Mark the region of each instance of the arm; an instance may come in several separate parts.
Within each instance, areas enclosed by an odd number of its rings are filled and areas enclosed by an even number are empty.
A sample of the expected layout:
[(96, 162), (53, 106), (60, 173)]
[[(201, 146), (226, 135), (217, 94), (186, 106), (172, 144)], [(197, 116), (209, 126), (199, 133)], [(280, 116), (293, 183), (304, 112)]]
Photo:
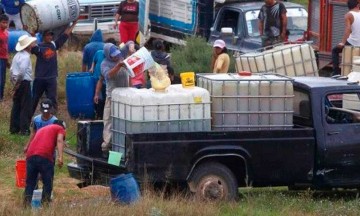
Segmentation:
[(224, 63), (223, 55), (219, 56), (218, 57), (216, 63), (214, 66), (213, 72), (215, 73), (220, 72), (221, 69)]
[[(95, 62), (92, 62), (91, 66), (89, 70), (89, 72), (93, 73), (94, 72)], [(83, 66), (84, 66), (84, 65), (83, 64)]]
[(65, 138), (63, 134), (58, 134), (57, 137), (57, 142), (58, 158), (58, 166), (61, 168), (63, 164), (63, 158), (64, 142), (64, 138)]
[(354, 20), (354, 18), (352, 14), (351, 13), (347, 13), (345, 16), (345, 25), (344, 34), (341, 41), (338, 45), (339, 47), (343, 47), (349, 37), (351, 33), (351, 26)]
[(264, 22), (261, 20), (259, 20), (258, 25), (259, 33), (261, 37), (263, 34), (263, 26)]
[(281, 14), (282, 29), (281, 30), (281, 38), (285, 40), (286, 36), (287, 24), (287, 19), (286, 10), (285, 12)]
[(77, 20), (75, 20), (70, 27), (69, 27), (64, 31), (64, 35), (65, 34), (68, 36), (70, 36), (71, 33), (77, 23)]
[(26, 153), (29, 146), (31, 142), (35, 136), (36, 131), (34, 128), (31, 132), (29, 140), (23, 150), (24, 152), (25, 153)]
[(100, 75), (100, 77), (98, 81), (97, 81), (95, 94), (94, 97), (94, 103), (97, 104), (98, 104), (98, 96), (101, 90), (103, 85), (103, 81), (104, 79), (102, 75)]
[(123, 61), (119, 61), (112, 69), (109, 70), (111, 71), (109, 71), (107, 76), (110, 78), (112, 78), (116, 76), (116, 75), (119, 71), (122, 66), (126, 66), (125, 65)]

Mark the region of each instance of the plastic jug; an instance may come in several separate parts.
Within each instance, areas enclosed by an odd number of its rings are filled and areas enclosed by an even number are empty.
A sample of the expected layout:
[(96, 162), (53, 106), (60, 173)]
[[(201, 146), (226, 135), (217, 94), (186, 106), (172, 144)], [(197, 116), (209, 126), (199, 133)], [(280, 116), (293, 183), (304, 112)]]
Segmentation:
[(39, 209), (41, 206), (42, 193), (42, 189), (37, 189), (33, 191), (32, 202), (31, 200), (31, 205), (33, 209)]

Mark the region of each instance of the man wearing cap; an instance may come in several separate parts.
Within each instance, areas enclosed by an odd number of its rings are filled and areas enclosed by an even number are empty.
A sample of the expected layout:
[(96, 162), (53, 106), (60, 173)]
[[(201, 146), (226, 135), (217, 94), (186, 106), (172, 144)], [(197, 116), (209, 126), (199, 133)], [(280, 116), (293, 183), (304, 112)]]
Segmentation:
[(216, 40), (213, 45), (213, 52), (211, 64), (211, 68), (214, 74), (215, 73), (227, 73), (229, 68), (230, 62), (230, 58), (227, 52), (227, 50), (226, 45), (224, 41), (219, 39), (220, 40)]
[(32, 130), (30, 136), (30, 140), (29, 138), (28, 144), (31, 142), (35, 135), (37, 131), (41, 128), (51, 124), (56, 120), (57, 120), (57, 117), (52, 114), (52, 101), (46, 98), (41, 101), (40, 106), (41, 114), (38, 115), (34, 117), (31, 123), (31, 126)]
[(30, 135), (29, 128), (32, 113), (31, 86), (30, 86), (32, 79), (32, 65), (30, 56), (30, 52), (32, 48), (35, 44), (36, 38), (24, 35), (19, 38), (15, 48), (17, 52), (12, 61), (10, 70), (11, 76), (11, 82), (14, 86), (12, 90), (13, 92), (13, 104), (11, 113), (10, 126), (10, 133), (19, 133), (23, 135)]
[(65, 139), (66, 131), (65, 133), (66, 126), (64, 122), (60, 120), (55, 120), (53, 124), (44, 127), (38, 130), (33, 139), (25, 148), (26, 158), (26, 183), (24, 199), (24, 203), (25, 207), (29, 207), (31, 203), (33, 192), (36, 186), (39, 174), (41, 174), (41, 178), (43, 183), (42, 202), (44, 204), (48, 204), (51, 200), (51, 195), (53, 187), (54, 171), (54, 158), (55, 148), (57, 148), (57, 157), (57, 165), (61, 168), (63, 165), (63, 151), (65, 143)]
[(43, 31), (43, 42), (36, 46), (32, 48), (31, 53), (37, 56), (35, 68), (35, 78), (33, 84), (33, 100), (32, 113), (35, 113), (38, 103), (40, 99), (44, 92), (45, 92), (47, 98), (48, 98), (52, 101), (55, 111), (57, 110), (57, 81), (58, 73), (57, 52), (65, 43), (68, 39), (72, 30), (78, 21), (74, 21), (72, 25), (65, 30), (63, 34), (61, 34), (54, 42), (53, 39), (54, 33), (51, 31)]
[(101, 90), (103, 79), (106, 83), (106, 98), (103, 116), (104, 123), (103, 136), (103, 142), (101, 146), (104, 153), (108, 153), (110, 149), (111, 135), (111, 93), (114, 88), (121, 87), (129, 87), (128, 79), (129, 79), (127, 70), (124, 66), (123, 60), (126, 58), (129, 51), (127, 45), (119, 51), (118, 47), (110, 43), (106, 43), (104, 46), (104, 52), (105, 58), (101, 64), (101, 75), (96, 87), (96, 92), (94, 98), (94, 102), (98, 104), (98, 95)]

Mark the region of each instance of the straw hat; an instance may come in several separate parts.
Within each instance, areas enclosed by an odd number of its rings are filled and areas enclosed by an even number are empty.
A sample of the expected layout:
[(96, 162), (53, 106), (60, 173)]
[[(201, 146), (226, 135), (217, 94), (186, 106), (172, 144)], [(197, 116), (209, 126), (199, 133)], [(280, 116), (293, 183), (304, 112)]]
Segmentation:
[(15, 48), (16, 51), (21, 51), (28, 47), (29, 45), (37, 40), (37, 38), (28, 36), (29, 35), (23, 35), (20, 37), (19, 38)]

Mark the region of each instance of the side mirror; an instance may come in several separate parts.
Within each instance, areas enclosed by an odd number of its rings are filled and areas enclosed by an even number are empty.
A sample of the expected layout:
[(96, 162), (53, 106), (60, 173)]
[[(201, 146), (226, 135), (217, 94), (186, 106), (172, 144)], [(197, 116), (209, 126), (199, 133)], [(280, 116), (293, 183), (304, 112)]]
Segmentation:
[(225, 35), (226, 33), (226, 35), (229, 34), (234, 34), (233, 29), (230, 27), (225, 27), (221, 28), (221, 34)]
[(215, 28), (213, 26), (212, 28), (211, 26), (210, 31), (213, 32)]

